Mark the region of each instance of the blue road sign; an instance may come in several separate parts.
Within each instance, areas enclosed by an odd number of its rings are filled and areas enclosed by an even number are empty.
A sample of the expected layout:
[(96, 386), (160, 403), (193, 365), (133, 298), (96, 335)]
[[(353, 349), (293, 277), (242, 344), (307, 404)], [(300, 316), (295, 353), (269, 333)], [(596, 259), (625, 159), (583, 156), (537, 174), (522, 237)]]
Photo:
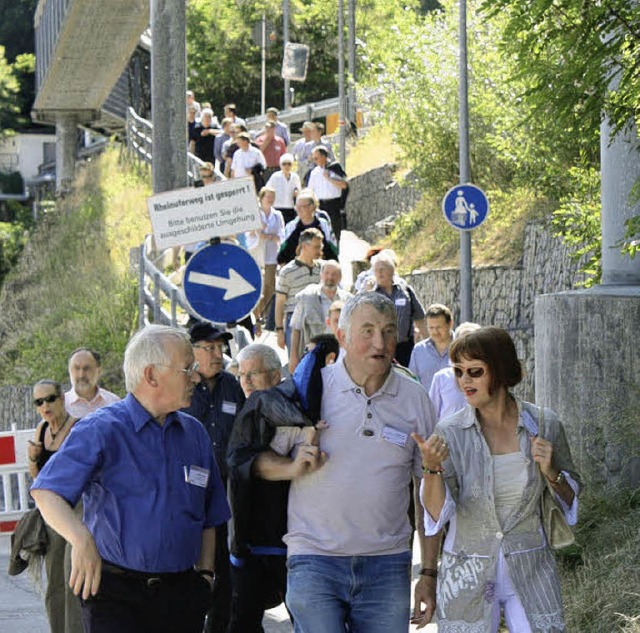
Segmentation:
[(488, 215), (489, 209), (489, 203), (487, 197), (481, 189), (473, 185), (467, 184), (456, 186), (450, 189), (444, 197), (442, 205), (443, 212), (450, 225), (459, 230), (471, 230), (476, 228), (481, 225)]
[(201, 248), (188, 260), (184, 274), (183, 288), (187, 303), (196, 316), (202, 319), (218, 323), (224, 323), (241, 320), (251, 312), (260, 299), (262, 287), (261, 269), (251, 255), (244, 249), (231, 244), (219, 243)]

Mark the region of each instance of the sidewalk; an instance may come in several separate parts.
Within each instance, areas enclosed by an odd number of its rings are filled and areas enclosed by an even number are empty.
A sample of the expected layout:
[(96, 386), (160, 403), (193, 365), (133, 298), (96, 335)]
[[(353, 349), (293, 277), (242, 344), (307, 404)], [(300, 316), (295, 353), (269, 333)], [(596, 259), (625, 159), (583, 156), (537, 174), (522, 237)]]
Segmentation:
[[(49, 628), (44, 609), (43, 598), (39, 596), (26, 572), (18, 576), (11, 577), (7, 574), (10, 546), (9, 536), (1, 535), (0, 540), (0, 597), (0, 633), (49, 633)], [(292, 630), (285, 607), (281, 606), (267, 612), (263, 623), (266, 633), (291, 633)], [(419, 557), (414, 550), (413, 576), (416, 577), (419, 567)], [(437, 627), (434, 623), (421, 630), (427, 633), (437, 633)], [(414, 626), (410, 628), (412, 633), (417, 630)]]

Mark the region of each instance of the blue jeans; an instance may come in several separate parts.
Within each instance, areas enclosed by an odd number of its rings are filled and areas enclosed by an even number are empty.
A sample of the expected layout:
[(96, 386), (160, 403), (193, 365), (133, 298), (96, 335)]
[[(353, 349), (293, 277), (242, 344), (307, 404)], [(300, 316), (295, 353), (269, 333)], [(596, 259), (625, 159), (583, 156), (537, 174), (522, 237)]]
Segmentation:
[(409, 628), (410, 610), (410, 591), (411, 557), (409, 552), (392, 555), (344, 557), (332, 556), (304, 555), (291, 556), (287, 561), (288, 573), (286, 603), (294, 619), (296, 633), (340, 633), (347, 630), (351, 633), (407, 633)]

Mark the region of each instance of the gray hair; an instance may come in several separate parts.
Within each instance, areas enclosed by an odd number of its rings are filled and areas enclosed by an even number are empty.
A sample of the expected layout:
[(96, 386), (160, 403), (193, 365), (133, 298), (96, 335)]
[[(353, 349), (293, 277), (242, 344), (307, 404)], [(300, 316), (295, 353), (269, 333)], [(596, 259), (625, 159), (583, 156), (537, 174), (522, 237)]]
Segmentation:
[(335, 260), (323, 260), (321, 264), (321, 269), (320, 267), (321, 272), (325, 270), (325, 268), (330, 267), (337, 268), (341, 273), (341, 267), (339, 262)]
[(276, 351), (268, 345), (258, 343), (254, 343), (245, 347), (237, 354), (236, 359), (239, 362), (256, 358), (261, 358), (264, 364), (265, 370), (269, 371), (282, 370), (282, 365), (280, 359)]
[(395, 272), (396, 267), (396, 263), (391, 255), (384, 251), (382, 251), (370, 259), (371, 268), (374, 268), (376, 264), (383, 265)]
[(391, 317), (394, 323), (397, 323), (397, 315), (394, 303), (382, 294), (375, 291), (358, 293), (347, 300), (342, 309), (338, 323), (339, 329), (343, 331), (347, 342), (350, 342), (350, 331), (352, 315), (357, 308), (363, 305), (369, 305), (382, 314)]
[(454, 330), (453, 337), (454, 340), (459, 338), (482, 327), (479, 324), (471, 322), (463, 322)]
[(167, 326), (152, 324), (138, 331), (128, 342), (124, 355), (123, 369), (125, 377), (126, 390), (131, 393), (142, 383), (145, 367), (152, 365), (168, 365), (171, 361), (171, 343), (182, 346), (186, 349), (192, 349), (188, 333), (184, 330)]

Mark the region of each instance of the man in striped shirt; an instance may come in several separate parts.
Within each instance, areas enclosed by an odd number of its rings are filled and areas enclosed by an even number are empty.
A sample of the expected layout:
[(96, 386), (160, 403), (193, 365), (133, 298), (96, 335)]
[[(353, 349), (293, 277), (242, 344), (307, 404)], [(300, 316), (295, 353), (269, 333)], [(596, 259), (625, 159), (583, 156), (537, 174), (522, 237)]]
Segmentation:
[(297, 293), (306, 288), (309, 284), (320, 282), (320, 264), (319, 260), (322, 255), (324, 237), (322, 231), (316, 228), (310, 228), (305, 230), (300, 234), (299, 243), (299, 253), (294, 260), (288, 263), (280, 270), (276, 284), (276, 297), (275, 316), (277, 340), (279, 347), (291, 350), (291, 337), (290, 322), (295, 306), (295, 297)]

